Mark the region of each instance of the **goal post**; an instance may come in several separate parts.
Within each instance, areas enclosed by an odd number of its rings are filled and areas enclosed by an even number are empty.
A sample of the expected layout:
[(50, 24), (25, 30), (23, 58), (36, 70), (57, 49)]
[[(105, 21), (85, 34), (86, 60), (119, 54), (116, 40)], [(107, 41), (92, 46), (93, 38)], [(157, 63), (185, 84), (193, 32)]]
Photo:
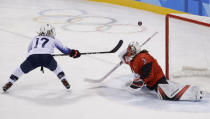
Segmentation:
[[(179, 70), (183, 70), (185, 71), (180, 71), (180, 75), (186, 76), (193, 75), (193, 76), (198, 75), (203, 75), (207, 76), (207, 74), (210, 78), (210, 71), (207, 69), (210, 68), (210, 59), (208, 55), (210, 55), (210, 18), (208, 17), (199, 16), (187, 14), (167, 14), (165, 18), (165, 73), (167, 78), (169, 79), (174, 72), (179, 69)], [(205, 48), (205, 50), (199, 50), (203, 48)], [(205, 62), (209, 62), (207, 63), (205, 65)], [(205, 61), (202, 60), (205, 59)]]

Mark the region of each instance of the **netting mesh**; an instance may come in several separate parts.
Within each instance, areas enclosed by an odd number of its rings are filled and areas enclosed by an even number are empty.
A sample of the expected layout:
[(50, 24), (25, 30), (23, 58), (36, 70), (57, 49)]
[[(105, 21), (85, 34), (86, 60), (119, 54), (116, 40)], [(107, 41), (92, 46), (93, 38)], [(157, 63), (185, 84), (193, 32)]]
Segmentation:
[[(174, 78), (183, 77), (188, 77), (192, 76), (193, 77), (197, 76), (202, 77), (210, 77), (210, 70), (209, 72), (210, 66), (210, 28), (209, 26), (201, 25), (194, 23), (186, 21), (183, 19), (169, 18), (169, 31), (168, 35), (169, 39), (169, 50), (168, 48), (169, 56), (169, 76)], [(199, 22), (203, 22), (205, 23), (210, 22), (210, 18), (204, 17), (199, 16), (182, 14), (183, 15), (177, 15), (182, 17), (183, 18), (187, 18), (199, 21)]]

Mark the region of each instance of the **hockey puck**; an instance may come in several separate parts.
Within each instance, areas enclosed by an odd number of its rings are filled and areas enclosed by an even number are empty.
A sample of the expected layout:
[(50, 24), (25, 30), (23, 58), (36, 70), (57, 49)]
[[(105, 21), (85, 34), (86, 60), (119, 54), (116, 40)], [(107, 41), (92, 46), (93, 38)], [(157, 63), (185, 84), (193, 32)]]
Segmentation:
[(141, 20), (140, 22), (139, 20), (138, 25), (141, 26), (142, 24)]

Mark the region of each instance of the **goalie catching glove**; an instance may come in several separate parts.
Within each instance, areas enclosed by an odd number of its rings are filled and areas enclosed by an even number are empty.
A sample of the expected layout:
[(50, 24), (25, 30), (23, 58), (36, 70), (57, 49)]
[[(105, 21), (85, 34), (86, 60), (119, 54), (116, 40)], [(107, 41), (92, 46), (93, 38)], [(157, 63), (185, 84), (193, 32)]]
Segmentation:
[(72, 49), (71, 49), (69, 53), (69, 56), (75, 58), (77, 58), (81, 56), (81, 54), (78, 50)]

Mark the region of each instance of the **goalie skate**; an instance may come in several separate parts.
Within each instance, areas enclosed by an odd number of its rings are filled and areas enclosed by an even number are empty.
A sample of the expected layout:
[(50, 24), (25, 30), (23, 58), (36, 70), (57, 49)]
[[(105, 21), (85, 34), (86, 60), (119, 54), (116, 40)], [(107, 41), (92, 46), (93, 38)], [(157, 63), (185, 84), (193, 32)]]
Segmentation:
[(201, 99), (210, 99), (210, 93), (206, 91), (201, 91)]

